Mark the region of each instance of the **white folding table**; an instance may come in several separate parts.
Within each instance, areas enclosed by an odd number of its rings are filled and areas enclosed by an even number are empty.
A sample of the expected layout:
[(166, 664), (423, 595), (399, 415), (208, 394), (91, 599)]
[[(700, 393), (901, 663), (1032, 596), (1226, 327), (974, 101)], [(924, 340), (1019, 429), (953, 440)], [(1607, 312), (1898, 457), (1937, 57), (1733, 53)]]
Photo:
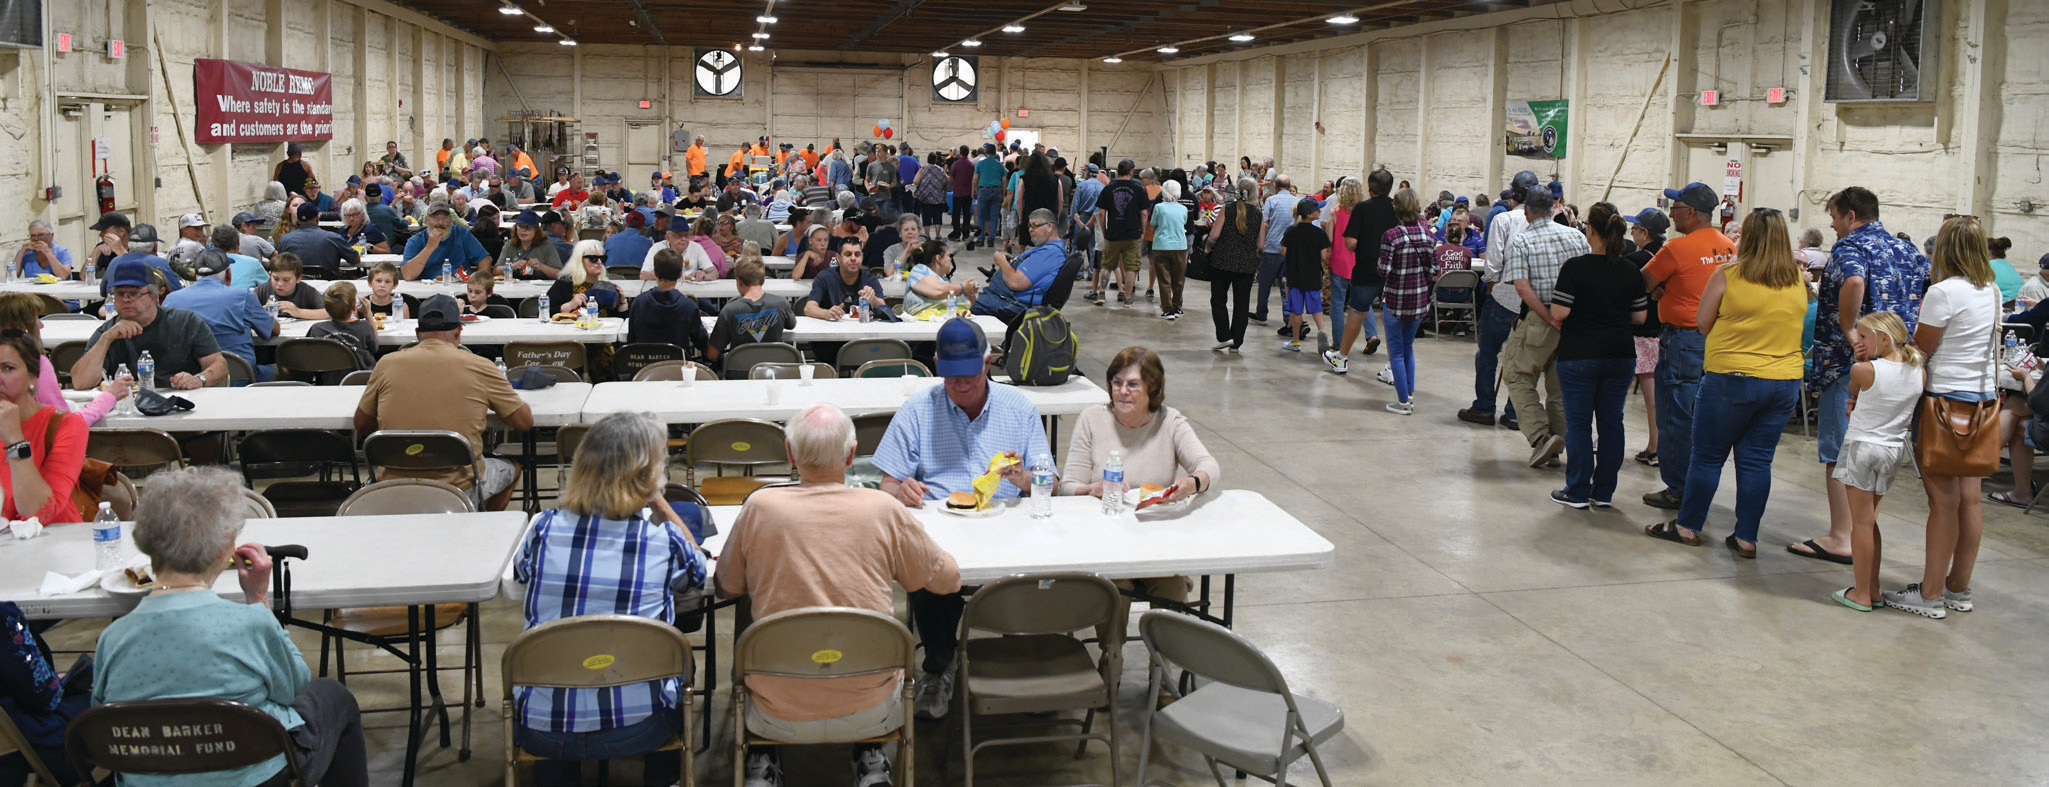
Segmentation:
[[(487, 318), (465, 324), (461, 341), (465, 345), (501, 345), (513, 342), (569, 341), (583, 344), (619, 342), (625, 334), (625, 320), (621, 318), (603, 318), (599, 329), (582, 330), (569, 323), (544, 323), (535, 318)], [(46, 321), (42, 333), (43, 344), (53, 347), (68, 341), (87, 342), (100, 325), (100, 321), (78, 320)], [(401, 346), (417, 341), (415, 320), (387, 321), (387, 330), (377, 332), (379, 344), (385, 346)], [(292, 338), (304, 338), (318, 321), (281, 317), (279, 335), (273, 338), (258, 340), (257, 344), (275, 345)]]
[[(784, 331), (784, 340), (792, 343), (811, 342), (843, 342), (867, 338), (894, 338), (908, 342), (935, 341), (938, 330), (944, 324), (944, 320), (924, 320), (906, 319), (895, 322), (876, 320), (864, 323), (854, 319), (824, 320), (799, 315), (795, 327)], [(969, 318), (980, 328), (992, 344), (999, 340), (1007, 328), (999, 318), (986, 315), (974, 315)], [(704, 317), (707, 332), (713, 327), (716, 317)]]
[[(299, 545), (307, 548), (307, 559), (290, 561), (288, 569), (274, 571), (273, 598), (287, 603), (278, 610), (400, 605), (408, 607), (408, 649), (386, 648), (409, 663), (411, 706), (404, 784), (412, 783), (424, 726), (438, 715), (444, 724), (442, 746), (447, 747), (447, 707), (439, 690), (436, 648), (432, 645), (435, 604), (478, 604), (495, 598), (528, 519), (521, 511), (459, 514), (259, 519), (246, 521), (239, 541), (270, 546)], [(133, 609), (140, 597), (113, 594), (96, 587), (72, 594), (41, 596), (38, 589), (45, 570), (74, 575), (93, 566), (91, 527), (85, 523), (53, 526), (33, 540), (0, 540), (0, 597), (16, 601), (29, 618), (117, 617)], [(244, 600), (234, 571), (219, 576), (213, 591), (237, 603)], [(295, 621), (295, 625), (318, 627), (310, 621)], [(422, 697), (423, 674), (427, 696)]]
[[(649, 412), (666, 424), (695, 424), (730, 418), (757, 418), (775, 421), (787, 421), (814, 404), (830, 403), (852, 416), (895, 412), (909, 397), (941, 383), (940, 377), (848, 378), (818, 379), (806, 384), (799, 380), (730, 380), (698, 381), (687, 385), (676, 381), (599, 383), (584, 402), (583, 421), (589, 424), (615, 412)], [(1076, 377), (1061, 386), (1012, 388), (1032, 402), (1043, 416), (1076, 415), (1092, 405), (1108, 403), (1108, 393), (1086, 378)], [(768, 397), (773, 388), (777, 401), (770, 403)]]
[(60, 300), (98, 300), (102, 297), (97, 283), (87, 283), (75, 280), (61, 280), (49, 283), (42, 283), (29, 279), (9, 279), (0, 282), (0, 292), (19, 292), (49, 295)]

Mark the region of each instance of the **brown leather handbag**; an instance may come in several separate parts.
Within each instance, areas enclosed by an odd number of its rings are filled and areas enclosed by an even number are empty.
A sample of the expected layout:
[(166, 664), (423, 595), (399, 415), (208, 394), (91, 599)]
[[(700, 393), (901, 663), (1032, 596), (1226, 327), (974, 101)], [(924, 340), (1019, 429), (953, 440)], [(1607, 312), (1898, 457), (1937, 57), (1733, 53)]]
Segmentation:
[[(86, 456), (72, 494), (73, 502), (84, 521), (89, 521), (96, 514), (100, 501), (112, 502), (116, 514), (126, 520), (131, 518), (134, 501), (134, 489), (110, 463)], [(48, 419), (44, 436), (44, 452), (46, 456), (53, 445), (64, 413), (59, 413)]]
[[(1963, 402), (1925, 394), (1919, 402), (1914, 451), (1916, 462), (1923, 474), (1957, 477), (1980, 478), (1989, 476), (1998, 470), (2001, 445), (1999, 433), (1999, 397), (1995, 390), (1992, 400), (1980, 402)], [(1993, 341), (1984, 390), (1994, 390), (1992, 368), (1997, 366), (1998, 341)]]

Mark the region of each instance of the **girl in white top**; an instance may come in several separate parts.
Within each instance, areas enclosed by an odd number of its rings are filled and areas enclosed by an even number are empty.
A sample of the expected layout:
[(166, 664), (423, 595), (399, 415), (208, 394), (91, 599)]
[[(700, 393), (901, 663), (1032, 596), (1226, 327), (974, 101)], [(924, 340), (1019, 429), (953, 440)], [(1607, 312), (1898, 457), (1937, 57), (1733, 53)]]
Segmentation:
[(1853, 528), (1851, 536), (1855, 585), (1833, 592), (1834, 600), (1857, 611), (1869, 611), (1878, 605), (1878, 580), (1881, 546), (1877, 525), (1878, 508), (1898, 469), (1914, 408), (1924, 387), (1920, 352), (1907, 342), (1905, 323), (1892, 312), (1876, 311), (1859, 318), (1851, 337), (1859, 361), (1851, 367), (1849, 388), (1852, 404), (1846, 434), (1833, 477), (1846, 485)]
[[(2000, 298), (1990, 266), (1987, 240), (1976, 218), (1958, 217), (1945, 221), (1936, 238), (1930, 279), (1935, 281), (1924, 297), (1913, 344), (1928, 356), (1926, 388), (1927, 394), (1961, 402), (1985, 402), (1994, 407), (1994, 350)], [(1929, 504), (1923, 581), (1881, 593), (1886, 605), (1934, 619), (1946, 617), (1946, 610), (1971, 611), (1970, 581), (1982, 535), (1982, 478), (1939, 475), (1923, 469), (1923, 481)]]

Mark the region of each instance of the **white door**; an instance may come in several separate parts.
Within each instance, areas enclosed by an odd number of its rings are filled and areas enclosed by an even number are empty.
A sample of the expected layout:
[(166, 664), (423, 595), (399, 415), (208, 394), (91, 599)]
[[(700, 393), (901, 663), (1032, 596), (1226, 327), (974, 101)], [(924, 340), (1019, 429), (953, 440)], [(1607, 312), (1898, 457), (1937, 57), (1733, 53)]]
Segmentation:
[[(145, 215), (138, 195), (152, 192), (155, 174), (141, 171), (134, 165), (139, 159), (134, 150), (132, 107), (94, 102), (64, 102), (55, 118), (53, 143), (56, 172), (55, 184), (63, 190), (56, 209), (58, 242), (73, 249), (75, 259), (84, 257), (98, 241), (89, 227), (102, 215), (96, 185), (97, 174), (106, 173), (113, 175), (115, 209), (128, 214), (137, 223), (161, 223), (157, 217)], [(150, 185), (138, 188), (138, 181), (150, 177)], [(95, 157), (100, 151), (107, 155), (103, 160)]]
[(652, 122), (646, 123), (629, 122), (626, 126), (626, 162), (637, 168), (657, 166), (663, 162), (662, 153), (667, 141), (667, 135), (661, 126)]

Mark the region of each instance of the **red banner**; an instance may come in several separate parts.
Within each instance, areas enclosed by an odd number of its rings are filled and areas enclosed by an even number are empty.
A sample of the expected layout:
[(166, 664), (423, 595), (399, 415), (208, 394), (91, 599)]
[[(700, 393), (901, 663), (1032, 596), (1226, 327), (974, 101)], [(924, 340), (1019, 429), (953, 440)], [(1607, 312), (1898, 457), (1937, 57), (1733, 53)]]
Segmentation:
[(196, 140), (202, 144), (274, 142), (296, 140), (323, 140), (333, 138), (332, 75), (227, 60), (195, 59), (194, 66), (196, 117)]

